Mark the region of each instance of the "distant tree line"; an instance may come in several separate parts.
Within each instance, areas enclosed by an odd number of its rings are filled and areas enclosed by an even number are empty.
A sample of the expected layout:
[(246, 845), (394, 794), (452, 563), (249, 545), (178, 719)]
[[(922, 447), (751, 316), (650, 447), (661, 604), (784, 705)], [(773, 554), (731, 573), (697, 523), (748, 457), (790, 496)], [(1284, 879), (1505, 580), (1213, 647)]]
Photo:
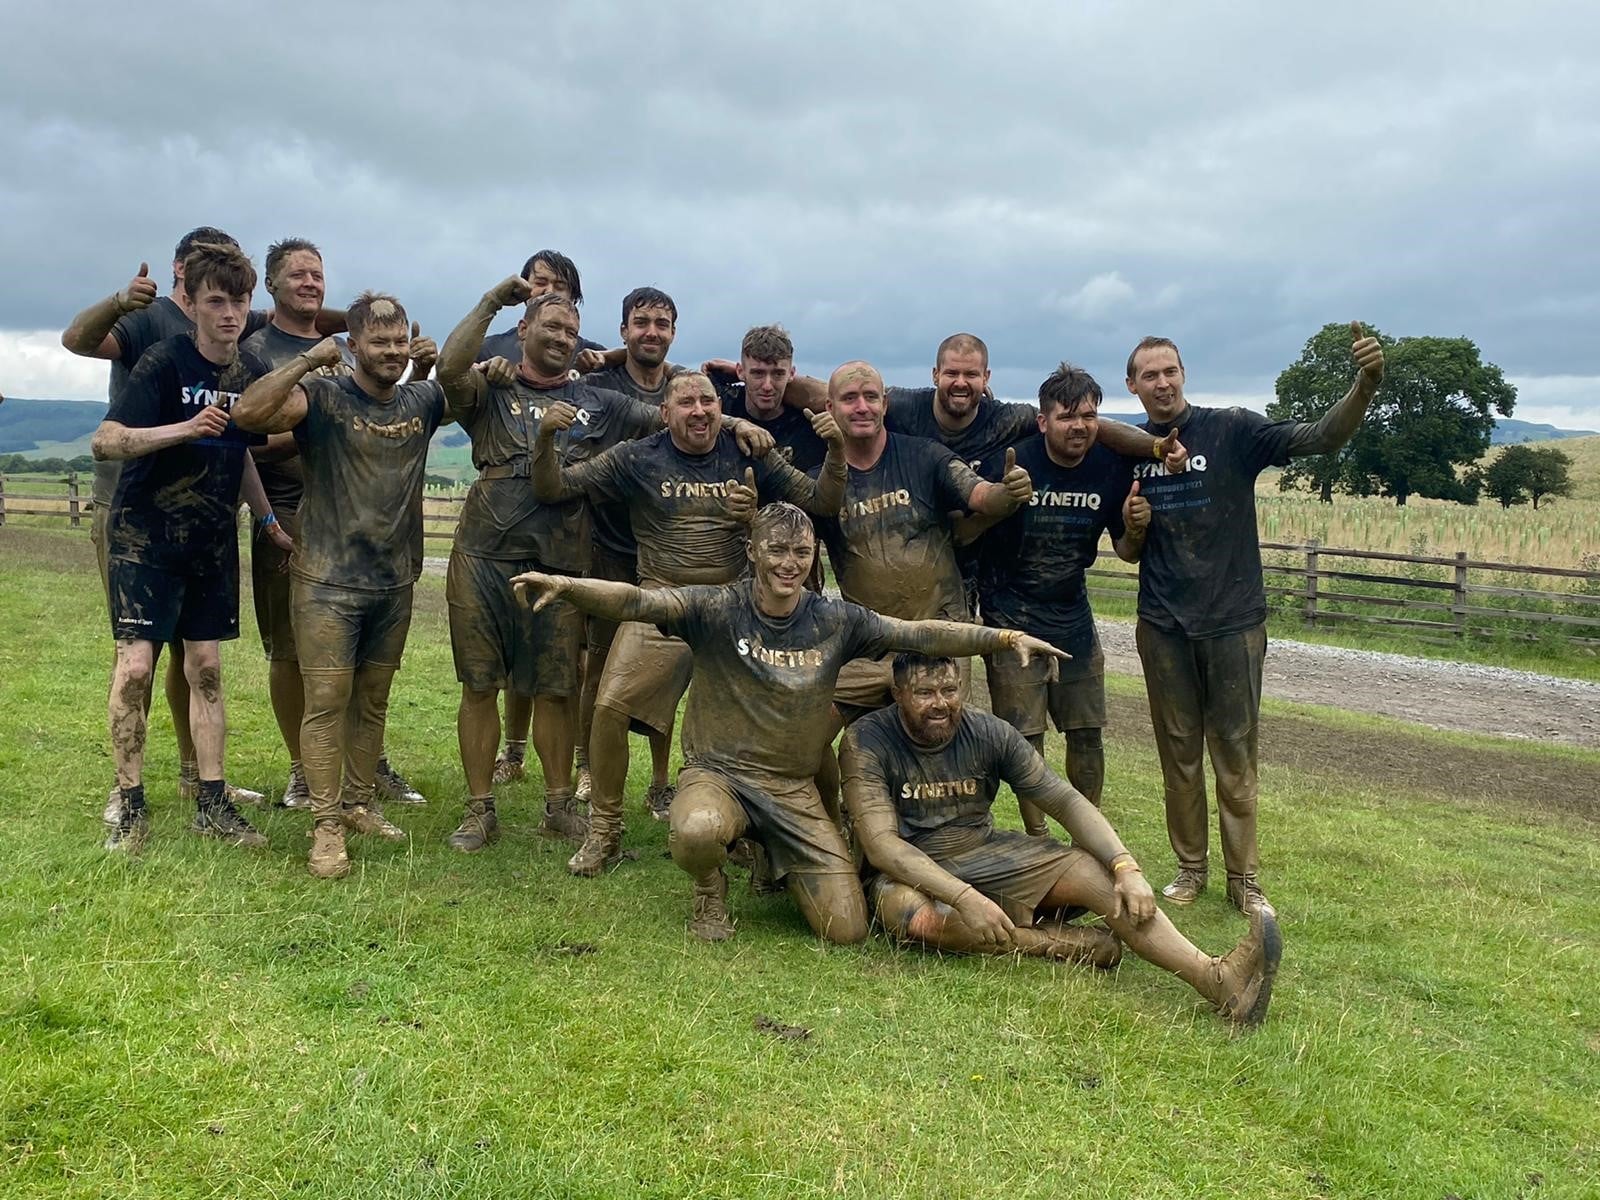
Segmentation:
[(94, 461), (91, 455), (79, 455), (69, 459), (57, 457), (34, 458), (18, 453), (0, 455), (0, 473), (58, 473), (66, 475), (74, 471), (82, 473), (93, 472)]

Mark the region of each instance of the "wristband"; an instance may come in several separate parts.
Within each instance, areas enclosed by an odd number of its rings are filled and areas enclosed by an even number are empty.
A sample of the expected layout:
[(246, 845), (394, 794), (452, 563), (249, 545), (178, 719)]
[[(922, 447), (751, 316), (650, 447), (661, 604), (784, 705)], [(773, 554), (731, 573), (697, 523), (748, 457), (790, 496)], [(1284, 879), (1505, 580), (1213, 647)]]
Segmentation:
[(1130, 870), (1142, 872), (1142, 870), (1134, 859), (1130, 857), (1114, 863), (1112, 868), (1114, 873), (1126, 870)]
[(260, 518), (261, 526), (266, 527), (278, 524), (278, 519), (275, 512), (270, 512)]

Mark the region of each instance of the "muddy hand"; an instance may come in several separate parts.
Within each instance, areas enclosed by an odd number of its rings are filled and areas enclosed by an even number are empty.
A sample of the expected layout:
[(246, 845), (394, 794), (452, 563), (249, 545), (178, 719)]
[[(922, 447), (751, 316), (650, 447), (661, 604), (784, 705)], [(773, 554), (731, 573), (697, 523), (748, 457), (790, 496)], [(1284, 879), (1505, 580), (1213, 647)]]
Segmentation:
[(487, 297), (503, 308), (526, 302), (531, 296), (531, 286), (526, 279), (519, 276), (511, 276), (502, 281), (487, 293)]
[(1015, 925), (998, 905), (973, 887), (958, 897), (953, 907), (971, 932), (984, 944), (997, 948), (1009, 946), (1014, 942)]
[(425, 376), (433, 367), (438, 357), (438, 347), (433, 338), (421, 336), (419, 324), (413, 320), (411, 327), (411, 336), (409, 352), (414, 374), (419, 377)]
[(1022, 667), (1027, 668), (1035, 656), (1045, 658), (1048, 663), (1048, 680), (1053, 682), (1059, 678), (1058, 662), (1070, 659), (1070, 655), (1041, 639), (1019, 632), (1012, 645)]
[(1172, 430), (1164, 438), (1158, 439), (1154, 451), (1154, 456), (1163, 462), (1169, 474), (1180, 474), (1187, 470), (1189, 455), (1186, 448), (1179, 439), (1178, 430)]
[(1385, 365), (1383, 349), (1377, 338), (1365, 334), (1360, 323), (1352, 320), (1351, 324), (1352, 344), (1352, 353), (1361, 375), (1361, 382), (1374, 389), (1383, 379)]
[(219, 406), (211, 405), (203, 408), (187, 422), (189, 429), (189, 440), (217, 437), (226, 429), (230, 419), (228, 413)]
[(600, 370), (605, 366), (604, 352), (592, 349), (584, 349), (579, 351), (574, 361), (574, 367), (581, 374), (586, 374)]
[[(286, 556), (292, 554), (294, 547), (294, 542), (280, 524), (275, 522), (265, 527), (267, 536), (274, 546)], [(279, 564), (278, 571), (287, 572), (289, 565), (287, 557)]]
[(310, 365), (312, 370), (320, 370), (333, 367), (342, 362), (341, 349), (336, 339), (330, 336), (323, 339), (309, 351), (304, 352), (302, 356)]
[(494, 356), (487, 360), (473, 364), (472, 370), (480, 372), (491, 386), (506, 387), (515, 382), (517, 376), (515, 366), (503, 356)]
[(776, 440), (769, 431), (753, 422), (741, 419), (734, 427), (735, 441), (742, 453), (754, 459), (764, 459), (776, 445)]
[(520, 602), (528, 606), (531, 611), (538, 611), (559, 596), (564, 587), (563, 577), (534, 572), (529, 572), (512, 577), (511, 583), (515, 594)]
[(157, 298), (157, 286), (154, 280), (150, 277), (148, 263), (141, 262), (138, 274), (131, 280), (127, 286), (116, 294), (115, 299), (118, 309), (124, 313), (135, 311), (149, 306)]
[(719, 375), (728, 376), (735, 376), (737, 372), (737, 364), (729, 360), (723, 359), (712, 359), (704, 361), (701, 365), (701, 372), (706, 375), (712, 377)]
[(1032, 499), (1033, 491), (1030, 477), (1027, 470), (1017, 465), (1015, 447), (1007, 448), (1002, 485), (1014, 510), (1025, 505)]
[(832, 448), (842, 449), (844, 442), (843, 434), (830, 412), (825, 410), (819, 411), (804, 410), (815, 434)]
[(751, 523), (755, 517), (758, 505), (757, 487), (753, 468), (746, 467), (743, 482), (731, 483), (727, 491), (727, 505), (730, 515), (742, 523)]
[(556, 401), (545, 410), (539, 426), (538, 438), (546, 440), (553, 439), (557, 433), (568, 429), (576, 422), (577, 409), (567, 401)]
[(1151, 508), (1147, 499), (1140, 494), (1140, 482), (1135, 480), (1128, 495), (1125, 499), (1122, 513), (1124, 525), (1127, 532), (1141, 534), (1147, 530), (1151, 519)]
[(1113, 911), (1111, 917), (1125, 916), (1136, 925), (1144, 925), (1154, 914), (1156, 907), (1153, 891), (1136, 864), (1132, 867), (1113, 871)]

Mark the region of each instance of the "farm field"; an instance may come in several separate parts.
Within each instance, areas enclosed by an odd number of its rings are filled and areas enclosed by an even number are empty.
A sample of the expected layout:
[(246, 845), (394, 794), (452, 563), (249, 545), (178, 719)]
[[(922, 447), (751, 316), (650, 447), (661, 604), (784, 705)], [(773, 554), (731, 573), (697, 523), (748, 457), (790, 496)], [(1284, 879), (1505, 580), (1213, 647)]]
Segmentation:
[[(600, 881), (574, 881), (562, 868), (567, 849), (535, 838), (537, 781), (504, 790), (507, 835), (494, 851), (468, 860), (443, 847), (462, 801), (442, 581), (426, 577), (391, 719), (390, 752), (433, 802), (393, 814), (413, 837), (407, 846), (358, 845), (356, 873), (331, 887), (304, 874), (304, 817), (277, 811), (261, 816), (273, 845), (256, 856), (204, 844), (184, 833), (168, 722), (157, 699), (148, 770), (156, 831), (142, 863), (107, 860), (97, 845), (106, 784), (104, 620), (87, 537), (11, 524), (0, 530), (0, 879), (0, 935), (9, 968), (0, 982), (0, 1194), (11, 1197), (364, 1195), (948, 1196), (1585, 1197), (1600, 1191), (1600, 1018), (1592, 988), (1600, 962), (1600, 754), (1426, 732), (1325, 710), (1268, 703), (1263, 728), (1265, 881), (1283, 916), (1287, 950), (1272, 1013), (1260, 1032), (1234, 1036), (1179, 982), (1131, 958), (1113, 976), (1001, 959), (942, 959), (874, 941), (845, 951), (818, 946), (786, 899), (752, 899), (734, 877), (735, 941), (707, 947), (686, 936), (687, 883), (665, 857), (664, 830), (640, 814), (642, 742), (636, 746), (627, 843), (639, 856)], [(1106, 809), (1159, 885), (1170, 867), (1140, 682), (1112, 679)], [(279, 786), (286, 767), (271, 718), (252, 619), (224, 655), (231, 721), (230, 777)], [(1175, 919), (1203, 946), (1222, 950), (1244, 930), (1216, 889)]]

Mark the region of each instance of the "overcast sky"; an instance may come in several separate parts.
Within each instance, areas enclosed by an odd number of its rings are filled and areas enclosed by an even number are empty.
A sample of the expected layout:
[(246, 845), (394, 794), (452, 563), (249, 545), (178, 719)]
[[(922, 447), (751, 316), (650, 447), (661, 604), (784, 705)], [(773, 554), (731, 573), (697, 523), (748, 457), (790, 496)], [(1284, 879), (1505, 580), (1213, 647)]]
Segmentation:
[(25, 396), (103, 397), (107, 369), (62, 352), (57, 336), (76, 310), (123, 285), (144, 258), (166, 285), (173, 242), (197, 223), (227, 228), (260, 263), (270, 240), (297, 233), (323, 245), (333, 303), (370, 286), (393, 291), (439, 340), (487, 288), (542, 246), (568, 252), (584, 273), (584, 333), (614, 345), (622, 293), (643, 282), (667, 289), (681, 309), (674, 361), (733, 355), (747, 326), (778, 320), (792, 331), (803, 371), (867, 356), (894, 382), (925, 381), (939, 338), (965, 328), (988, 340), (999, 394), (1026, 398), (1060, 357), (1086, 364), (1123, 408), (1122, 361), (1140, 335), (1164, 333), (1183, 347), (1192, 398), (1266, 404), (1276, 375), (1325, 321), (1359, 319), (1393, 335), (1469, 335), (1520, 387), (1516, 416), (1600, 430), (1600, 244), (1595, 213), (1600, 188), (1600, 7), (1592, 4), (1236, 4), (847, 2), (431, 4), (394, 0), (385, 5), (7, 4), (7, 66), (0, 80), (1, 393)]

